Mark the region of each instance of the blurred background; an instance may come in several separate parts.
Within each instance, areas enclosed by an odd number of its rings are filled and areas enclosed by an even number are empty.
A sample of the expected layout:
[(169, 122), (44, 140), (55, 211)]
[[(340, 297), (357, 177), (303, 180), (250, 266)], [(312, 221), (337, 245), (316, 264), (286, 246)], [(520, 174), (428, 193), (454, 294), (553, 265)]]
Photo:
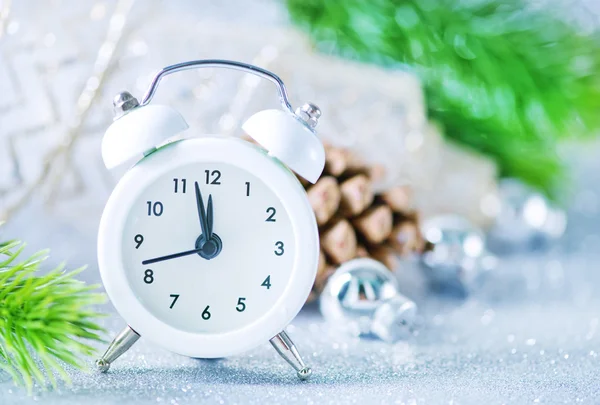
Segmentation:
[[(401, 403), (480, 403), (493, 398), (499, 402), (597, 402), (598, 352), (600, 213), (599, 189), (600, 69), (599, 3), (595, 1), (411, 0), (164, 1), (154, 0), (58, 1), (0, 0), (0, 216), (2, 237), (24, 239), (30, 251), (52, 248), (49, 265), (67, 261), (71, 267), (90, 265), (81, 276), (86, 282), (100, 282), (96, 261), (96, 233), (102, 209), (117, 179), (104, 168), (100, 153), (101, 138), (112, 121), (112, 97), (124, 89), (141, 98), (154, 74), (164, 66), (191, 59), (233, 59), (258, 65), (279, 74), (287, 85), (294, 107), (310, 100), (324, 111), (318, 129), (324, 142), (351, 152), (380, 173), (371, 179), (375, 193), (403, 189), (408, 200), (406, 208), (428, 252), (399, 256), (390, 264), (403, 294), (419, 304), (420, 330), (396, 345), (353, 337), (340, 341), (332, 322), (324, 320), (313, 305), (295, 322), (298, 341), (323, 371), (310, 398), (333, 394), (337, 383), (348, 390), (337, 400), (364, 398), (364, 403), (385, 402), (389, 395)], [(182, 404), (195, 398), (179, 391), (178, 379), (216, 386), (207, 399), (244, 402), (261, 384), (271, 387), (273, 403), (281, 396), (306, 401), (300, 387), (271, 386), (268, 368), (281, 366), (270, 352), (260, 349), (253, 360), (236, 359), (228, 367), (253, 367), (262, 373), (254, 385), (227, 392), (226, 385), (246, 380), (226, 377), (231, 368), (211, 365), (213, 379), (196, 375), (186, 363), (175, 372), (166, 371), (184, 360), (143, 344), (123, 366), (133, 368), (142, 363), (147, 377), (134, 373), (128, 377), (138, 388), (113, 380), (95, 383), (92, 377), (75, 377), (75, 388), (46, 400), (74, 404), (86, 394), (100, 403), (111, 383), (119, 387), (108, 396), (116, 400), (177, 398)], [(242, 135), (239, 126), (255, 111), (279, 106), (273, 85), (231, 70), (187, 71), (164, 80), (154, 101), (172, 105), (182, 113), (194, 134)], [(483, 263), (465, 262), (464, 239), (474, 233), (483, 237), (479, 256), (494, 258)], [(115, 314), (106, 323), (111, 332), (124, 326)], [(353, 371), (336, 376), (340, 365)], [(10, 383), (0, 383), (5, 395)], [(155, 388), (143, 386), (146, 377)]]

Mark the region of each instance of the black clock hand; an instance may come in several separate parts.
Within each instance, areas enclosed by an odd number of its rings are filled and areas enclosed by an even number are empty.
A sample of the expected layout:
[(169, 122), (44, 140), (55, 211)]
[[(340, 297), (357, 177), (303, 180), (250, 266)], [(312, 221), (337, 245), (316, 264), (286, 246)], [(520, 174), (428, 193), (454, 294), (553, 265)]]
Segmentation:
[(207, 223), (206, 213), (203, 201), (198, 182), (195, 182), (196, 201), (197, 205), (198, 214), (203, 236), (204, 234), (205, 241), (208, 240), (207, 236), (209, 232), (208, 221)]
[(209, 195), (207, 206), (207, 240), (211, 240), (212, 239), (213, 231), (213, 212), (212, 195)]
[(198, 213), (202, 233), (195, 241), (196, 251), (183, 252), (189, 254), (195, 252), (205, 259), (210, 260), (218, 256), (222, 248), (222, 242), (219, 236), (213, 233), (212, 230), (214, 221), (212, 195), (209, 195), (208, 202), (208, 209), (205, 209), (200, 189), (198, 182), (195, 182), (196, 201)]
[(142, 262), (142, 265), (146, 265), (155, 263), (168, 260), (199, 253), (202, 249), (203, 248), (200, 248), (196, 249), (164, 256), (146, 260)]

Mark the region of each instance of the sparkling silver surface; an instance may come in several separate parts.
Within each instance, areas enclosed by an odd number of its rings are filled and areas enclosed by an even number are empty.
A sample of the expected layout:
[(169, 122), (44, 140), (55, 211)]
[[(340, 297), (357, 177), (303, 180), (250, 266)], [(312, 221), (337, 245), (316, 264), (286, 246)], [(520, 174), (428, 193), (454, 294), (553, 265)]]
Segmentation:
[[(267, 343), (249, 354), (222, 360), (196, 360), (173, 355), (142, 340), (104, 375), (72, 372), (73, 385), (49, 392), (36, 392), (35, 397), (27, 397), (24, 391), (16, 389), (8, 382), (0, 383), (0, 404), (146, 404), (155, 403), (178, 404), (213, 403), (217, 404), (254, 403), (404, 403), (473, 403), (597, 403), (600, 399), (598, 388), (599, 367), (598, 306), (576, 305), (561, 300), (531, 301), (523, 297), (512, 302), (493, 304), (475, 299), (463, 305), (446, 303), (443, 311), (429, 319), (429, 326), (409, 341), (392, 345), (370, 340), (348, 340), (335, 335), (314, 312), (306, 311), (295, 322), (290, 332), (313, 370), (313, 377), (308, 382), (299, 382), (292, 371)], [(108, 324), (113, 332), (124, 325), (115, 317)]]

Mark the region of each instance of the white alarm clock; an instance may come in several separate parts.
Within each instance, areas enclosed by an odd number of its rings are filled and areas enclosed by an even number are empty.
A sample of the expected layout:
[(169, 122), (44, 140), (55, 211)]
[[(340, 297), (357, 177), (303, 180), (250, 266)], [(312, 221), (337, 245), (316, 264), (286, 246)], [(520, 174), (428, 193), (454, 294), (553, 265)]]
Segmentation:
[[(173, 352), (192, 357), (217, 358), (241, 353), (269, 341), (294, 368), (300, 378), (307, 378), (311, 373), (284, 329), (297, 314), (308, 297), (316, 275), (319, 246), (317, 224), (304, 189), (292, 171), (314, 184), (322, 172), (325, 159), (324, 148), (313, 130), (321, 113), (316, 106), (308, 103), (294, 112), (281, 79), (269, 71), (239, 62), (219, 60), (204, 60), (187, 62), (167, 67), (157, 74), (141, 103), (125, 91), (115, 98), (116, 119), (104, 135), (101, 154), (108, 169), (135, 162), (118, 182), (107, 203), (100, 224), (98, 239), (98, 260), (103, 283), (113, 304), (128, 325), (113, 341), (96, 366), (103, 372), (141, 336)], [(162, 77), (178, 71), (201, 67), (221, 67), (237, 69), (269, 79), (277, 85), (283, 109), (261, 111), (250, 118), (242, 127), (261, 147), (236, 138), (209, 136), (183, 138), (179, 135), (188, 127), (182, 116), (171, 107), (149, 104)]]

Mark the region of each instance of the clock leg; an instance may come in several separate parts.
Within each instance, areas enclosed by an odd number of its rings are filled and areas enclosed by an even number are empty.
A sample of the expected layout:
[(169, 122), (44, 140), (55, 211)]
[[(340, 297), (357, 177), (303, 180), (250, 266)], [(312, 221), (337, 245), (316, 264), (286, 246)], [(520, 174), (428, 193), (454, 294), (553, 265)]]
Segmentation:
[(295, 345), (285, 331), (283, 331), (271, 339), (270, 342), (282, 358), (286, 360), (295, 370), (299, 378), (302, 380), (309, 378), (312, 372), (311, 368), (306, 365), (300, 355)]
[(108, 371), (112, 362), (113, 362), (129, 349), (141, 336), (128, 326), (118, 334), (111, 343), (102, 357), (96, 361), (97, 368), (100, 372), (104, 372)]

